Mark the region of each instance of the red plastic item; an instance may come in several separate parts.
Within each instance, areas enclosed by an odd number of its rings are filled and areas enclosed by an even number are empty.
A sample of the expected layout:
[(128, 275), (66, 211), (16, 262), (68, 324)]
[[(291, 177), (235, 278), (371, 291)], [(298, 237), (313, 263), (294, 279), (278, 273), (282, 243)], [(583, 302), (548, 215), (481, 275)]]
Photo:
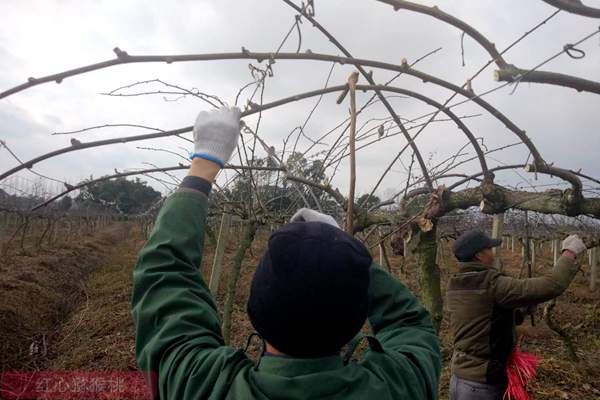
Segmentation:
[(541, 360), (541, 357), (530, 353), (522, 352), (517, 344), (508, 358), (506, 370), (508, 378), (508, 386), (506, 391), (503, 396), (503, 400), (530, 400), (526, 390), (527, 383), (531, 380), (535, 378), (537, 369)]

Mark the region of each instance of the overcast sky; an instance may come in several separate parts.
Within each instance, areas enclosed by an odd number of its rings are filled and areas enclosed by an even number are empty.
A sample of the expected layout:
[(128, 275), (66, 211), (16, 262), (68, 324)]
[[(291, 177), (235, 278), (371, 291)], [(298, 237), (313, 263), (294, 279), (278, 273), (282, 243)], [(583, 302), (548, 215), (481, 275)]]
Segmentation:
[[(5, 0), (0, 3), (0, 91), (24, 82), (30, 76), (37, 77), (115, 57), (111, 50), (117, 46), (133, 55), (237, 52), (243, 46), (252, 51), (275, 51), (294, 21), (295, 11), (279, 0), (150, 1), (29, 1)], [(211, 107), (196, 98), (153, 95), (132, 97), (108, 97), (100, 94), (131, 83), (154, 79), (216, 95), (231, 105), (240, 87), (251, 81), (247, 60), (163, 64), (135, 64), (118, 66), (66, 79), (62, 84), (47, 83), (0, 100), (0, 137), (24, 160), (70, 144), (68, 136), (52, 136), (51, 132), (70, 131), (103, 124), (139, 124), (166, 130), (191, 125), (197, 112)], [(439, 47), (443, 49), (419, 63), (415, 68), (461, 85), (490, 58), (480, 46), (467, 37), (464, 43), (466, 67), (461, 63), (461, 32), (432, 18), (406, 11), (394, 12), (390, 6), (375, 1), (341, 0), (315, 0), (317, 19), (356, 57), (399, 63), (404, 57), (410, 62)], [(522, 84), (515, 89), (509, 86), (484, 97), (529, 134), (546, 160), (564, 168), (578, 169), (600, 178), (600, 96), (548, 85)], [(73, 184), (91, 175), (96, 177), (152, 163), (161, 166), (176, 165), (182, 159), (169, 154), (137, 149), (137, 145), (165, 148), (185, 154), (181, 147), (191, 150), (190, 144), (176, 137), (90, 149), (63, 155), (36, 165), (35, 170)], [(420, 3), (437, 6), (473, 25), (501, 50), (555, 10), (540, 0), (420, 1)], [(598, 28), (599, 21), (562, 12), (506, 54), (505, 60), (522, 68), (531, 68)], [(323, 87), (332, 64), (318, 61), (280, 61), (273, 66), (274, 76), (266, 81), (264, 102)], [(265, 141), (279, 150), (291, 130), (302, 124), (318, 99), (313, 98), (265, 112), (258, 132)], [(357, 192), (366, 193), (406, 142), (398, 134), (358, 152)], [(452, 122), (440, 122), (429, 126), (416, 141), (427, 162), (434, 166), (465, 145), (465, 137)], [(483, 114), (463, 121), (489, 149), (519, 141), (513, 134), (481, 108), (470, 103), (453, 109), (458, 116)], [(542, 68), (600, 81), (600, 34), (580, 46), (587, 56), (579, 61), (562, 55)], [(307, 137), (317, 138), (348, 116), (348, 104), (335, 105), (336, 94), (324, 96), (305, 129)], [(302, 25), (302, 50), (339, 55), (339, 51), (306, 21)], [(443, 103), (451, 93), (406, 75), (395, 81), (394, 86), (412, 89)], [(401, 118), (412, 119), (433, 110), (413, 99), (391, 98), (391, 102)], [(81, 142), (148, 132), (133, 127), (93, 131), (75, 135)], [(525, 162), (528, 154), (522, 145), (489, 155), (489, 165)], [(383, 196), (403, 187), (407, 173), (399, 162), (384, 181), (378, 193)], [(492, 65), (472, 83), (476, 94), (495, 87)], [(353, 68), (335, 65), (329, 85), (343, 84)], [(336, 174), (332, 184), (345, 192), (348, 178), (345, 160)], [(359, 118), (358, 126), (372, 118), (384, 118), (389, 115), (377, 104)], [(496, 182), (516, 184), (523, 180), (514, 172), (499, 172)], [(17, 164), (5, 150), (0, 148), (0, 171)], [(296, 51), (299, 39), (294, 31), (281, 51)], [(388, 71), (374, 70), (374, 80), (382, 83), (393, 75)], [(466, 163), (454, 172), (471, 173), (479, 170), (476, 163)], [(314, 156), (332, 143), (329, 138), (308, 154)], [(301, 137), (297, 150), (305, 151), (311, 141)], [(240, 96), (242, 106), (252, 93), (252, 87)], [(359, 107), (372, 95), (358, 93)], [(404, 166), (410, 164), (410, 151), (401, 159)], [(24, 171), (18, 176), (33, 180), (36, 176)], [(599, 0), (587, 0), (588, 5), (600, 7)], [(159, 86), (140, 87), (140, 91), (157, 90)], [(535, 184), (559, 183), (541, 178)], [(256, 122), (256, 118), (247, 118), (248, 125)], [(531, 175), (518, 171), (521, 176), (531, 179)], [(159, 183), (151, 182), (158, 189), (164, 189)]]

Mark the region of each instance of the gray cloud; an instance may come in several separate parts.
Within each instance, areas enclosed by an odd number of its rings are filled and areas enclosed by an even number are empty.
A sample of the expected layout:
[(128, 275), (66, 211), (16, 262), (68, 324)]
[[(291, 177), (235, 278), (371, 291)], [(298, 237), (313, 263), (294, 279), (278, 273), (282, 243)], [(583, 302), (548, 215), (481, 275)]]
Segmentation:
[[(133, 54), (166, 54), (238, 51), (242, 46), (255, 51), (274, 51), (293, 22), (294, 11), (279, 1), (187, 1), (171, 4), (139, 1), (129, 2), (1, 2), (0, 13), (6, 17), (0, 32), (0, 83), (3, 89), (19, 84), (29, 76), (38, 76), (113, 57), (111, 50), (115, 45)], [(231, 104), (239, 88), (250, 80), (247, 60), (199, 63), (124, 65), (68, 79), (60, 85), (48, 84), (14, 95), (0, 104), (1, 136), (26, 159), (68, 144), (68, 137), (49, 136), (53, 131), (70, 130), (108, 123), (135, 123), (166, 129), (190, 125), (196, 113), (207, 106), (194, 98), (165, 103), (162, 96), (121, 98), (105, 97), (99, 93), (142, 80), (159, 78), (179, 85), (217, 94)], [(464, 39), (466, 67), (461, 66), (459, 30), (428, 17), (404, 11), (394, 12), (391, 7), (373, 1), (316, 1), (317, 18), (356, 56), (398, 63), (404, 57), (411, 61), (436, 48), (443, 49), (419, 64), (418, 68), (460, 85), (489, 59), (487, 54), (469, 38)], [(600, 176), (599, 96), (556, 87), (522, 84), (511, 95), (512, 87), (501, 89), (485, 98), (529, 134), (546, 159), (566, 168), (583, 169), (587, 174)], [(172, 166), (180, 160), (166, 154), (137, 150), (135, 146), (190, 147), (186, 142), (171, 138), (147, 143), (135, 143), (71, 153), (39, 165), (49, 175), (76, 181), (92, 174), (96, 176), (123, 169), (141, 167), (143, 162)], [(445, 0), (434, 3), (475, 26), (501, 49), (555, 10), (541, 2), (495, 1), (461, 2)], [(507, 60), (523, 68), (533, 67), (563, 47), (597, 28), (597, 21), (562, 13), (506, 54)], [(275, 77), (266, 81), (265, 102), (322, 87), (330, 67), (329, 63), (280, 61), (274, 65)], [(261, 125), (261, 136), (279, 149), (290, 130), (302, 123), (318, 99), (314, 98), (265, 112)], [(456, 152), (467, 141), (452, 122), (433, 124), (416, 140), (424, 155), (433, 165)], [(359, 152), (358, 190), (368, 192), (379, 175), (406, 141), (399, 135)], [(581, 61), (563, 55), (543, 68), (600, 81), (600, 39), (594, 38), (580, 47), (588, 53)], [(335, 95), (325, 96), (305, 130), (314, 139), (347, 117), (347, 105), (335, 105)], [(499, 121), (487, 115), (464, 121), (490, 149), (517, 140)], [(306, 21), (302, 27), (302, 48), (336, 55), (340, 53)], [(442, 102), (452, 93), (409, 77), (401, 77), (394, 85), (420, 92)], [(393, 99), (398, 115), (410, 119), (433, 110), (411, 99)], [(490, 156), (489, 164), (524, 162), (528, 155), (522, 145)], [(382, 184), (382, 191), (402, 187), (407, 175), (399, 164)], [(131, 129), (113, 129), (77, 135), (81, 141), (138, 133)], [(477, 93), (495, 87), (490, 66), (473, 84)], [(330, 84), (343, 84), (353, 68), (336, 65)], [(346, 163), (342, 163), (333, 183), (344, 191), (347, 185)], [(453, 110), (460, 116), (485, 112), (471, 102)], [(358, 122), (387, 116), (381, 105), (375, 105)], [(522, 179), (512, 171), (498, 174), (499, 182), (515, 184)], [(0, 152), (0, 170), (15, 164), (4, 152)], [(475, 161), (458, 168), (457, 172), (470, 173), (479, 170)], [(295, 51), (298, 40), (294, 31), (283, 51)], [(373, 72), (378, 83), (388, 79), (394, 74), (377, 70)], [(401, 161), (407, 166), (411, 158), (408, 151)], [(542, 177), (536, 184), (558, 181)], [(359, 105), (371, 95), (359, 94)], [(310, 141), (301, 140), (300, 149), (306, 149)], [(252, 92), (246, 90), (241, 98), (244, 102)]]

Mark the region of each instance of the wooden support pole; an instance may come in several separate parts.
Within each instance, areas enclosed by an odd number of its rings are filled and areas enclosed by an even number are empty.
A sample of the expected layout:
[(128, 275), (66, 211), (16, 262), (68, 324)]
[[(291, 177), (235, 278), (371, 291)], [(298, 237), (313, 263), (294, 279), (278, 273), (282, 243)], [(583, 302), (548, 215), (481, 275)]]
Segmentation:
[(356, 97), (355, 92), (358, 79), (358, 72), (354, 71), (348, 79), (348, 83), (350, 102), (350, 114), (349, 147), (350, 179), (347, 210), (346, 221), (346, 232), (353, 235), (354, 199), (356, 180), (356, 150), (355, 146), (356, 136)]
[(227, 238), (230, 224), (231, 216), (226, 209), (222, 216), (213, 263), (209, 283), (209, 288), (215, 299), (217, 294), (221, 275), (223, 267), (223, 260), (224, 252), (227, 242)]
[(515, 237), (513, 234), (511, 237), (511, 252), (514, 253), (515, 249)]
[(556, 265), (558, 259), (559, 253), (559, 241), (556, 239), (555, 238), (552, 242), (553, 252), (553, 265)]
[[(493, 217), (492, 234), (492, 238), (501, 239), (503, 236), (504, 212), (499, 214), (494, 214)], [(494, 267), (501, 268), (501, 263), (500, 256), (501, 248), (496, 246), (493, 250), (495, 256)]]

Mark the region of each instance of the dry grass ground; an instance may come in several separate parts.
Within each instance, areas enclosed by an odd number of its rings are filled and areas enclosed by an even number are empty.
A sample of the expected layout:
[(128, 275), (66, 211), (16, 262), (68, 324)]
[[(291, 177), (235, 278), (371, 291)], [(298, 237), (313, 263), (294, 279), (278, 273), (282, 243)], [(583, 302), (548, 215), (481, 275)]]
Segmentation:
[(109, 259), (114, 245), (125, 237), (127, 229), (125, 225), (113, 225), (96, 234), (82, 236), (75, 240), (50, 249), (44, 247), (3, 256), (0, 268), (0, 291), (2, 298), (0, 305), (0, 365), (3, 370), (19, 368), (34, 369), (41, 369), (53, 348), (53, 344), (61, 329), (61, 325), (76, 308), (86, 294), (85, 285), (89, 274), (101, 268), (103, 261)]
[[(2, 314), (1, 334), (10, 338), (12, 345), (19, 349), (12, 358), (5, 356), (3, 367), (32, 369), (75, 370), (135, 370), (133, 325), (129, 312), (129, 301), (131, 290), (131, 274), (137, 253), (144, 241), (136, 231), (124, 236), (125, 228), (112, 228), (91, 239), (90, 245), (56, 251), (64, 258), (54, 259), (58, 255), (52, 253), (36, 255), (36, 268), (23, 269), (27, 261), (15, 259), (2, 267), (2, 276), (11, 275), (11, 279), (0, 278), (0, 290), (12, 305), (27, 304), (13, 309), (14, 314)], [(576, 363), (568, 360), (563, 343), (541, 320), (541, 308), (536, 315), (536, 326), (530, 328), (522, 349), (543, 356), (538, 379), (530, 389), (532, 398), (538, 400), (561, 399), (600, 399), (600, 293), (589, 293), (587, 277), (579, 273), (572, 286), (558, 300), (554, 315), (556, 322), (572, 335), (580, 361)], [(252, 329), (245, 312), (245, 305), (253, 273), (265, 245), (269, 233), (262, 231), (257, 237), (243, 262), (233, 315), (232, 346), (243, 347)], [(408, 256), (404, 273), (399, 270), (401, 258), (392, 256), (392, 273), (418, 294), (417, 273), (412, 259)], [(451, 353), (446, 315), (441, 330), (444, 359), (444, 366), (440, 387), (440, 398), (447, 399), (448, 374), (447, 362)], [(516, 275), (520, 264), (520, 254), (503, 250), (502, 259), (509, 273)], [(31, 345), (42, 332), (47, 332), (45, 354), (27, 355)], [(443, 284), (458, 267), (451, 257), (445, 256), (441, 265)], [(203, 275), (208, 278), (214, 250), (207, 244), (202, 267)], [(223, 275), (217, 298), (219, 308), (224, 304), (227, 270)], [(236, 243), (232, 242), (228, 245), (223, 265), (230, 266)], [(549, 253), (540, 258), (539, 273), (549, 269)], [(5, 320), (13, 324), (11, 330), (5, 330)], [(56, 308), (45, 303), (62, 305), (57, 315)], [(28, 280), (43, 281), (46, 288)], [(258, 346), (251, 346), (251, 353), (255, 354)], [(70, 277), (65, 287), (65, 275)]]

